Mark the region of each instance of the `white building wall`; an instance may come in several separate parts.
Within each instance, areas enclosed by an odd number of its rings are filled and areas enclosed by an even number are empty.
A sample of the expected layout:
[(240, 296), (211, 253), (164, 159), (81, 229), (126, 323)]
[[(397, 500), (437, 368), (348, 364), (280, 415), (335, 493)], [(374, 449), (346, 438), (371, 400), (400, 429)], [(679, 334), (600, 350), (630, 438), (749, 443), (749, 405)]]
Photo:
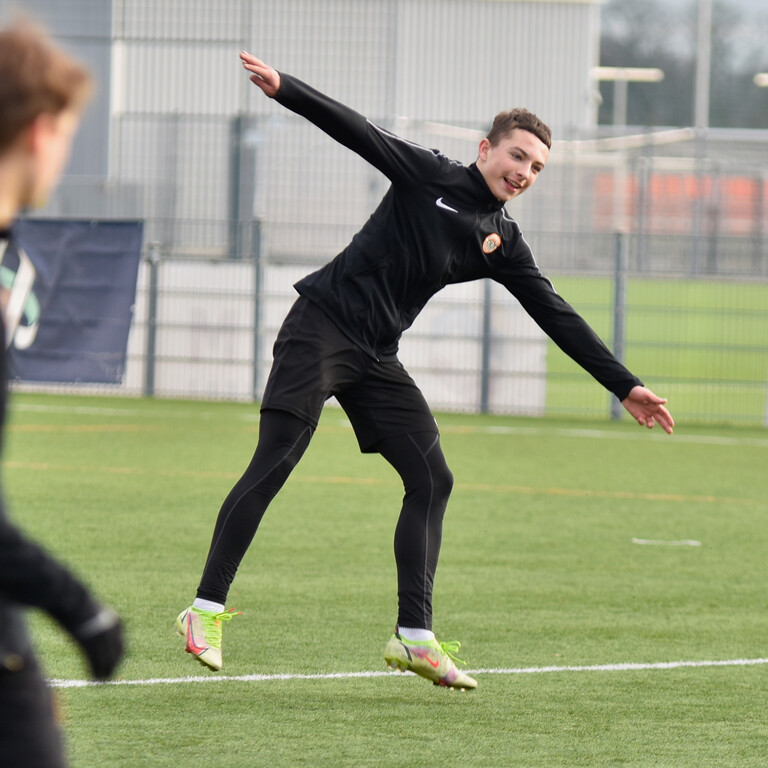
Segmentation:
[[(253, 214), (265, 223), (265, 245), (276, 248), (280, 258), (322, 261), (340, 249), (372, 209), (386, 187), (385, 179), (310, 125), (263, 97), (249, 82), (236, 56), (245, 47), (280, 69), (295, 75), (382, 124), (449, 152), (456, 150), (445, 138), (424, 133), (418, 123), (430, 121), (485, 130), (498, 110), (524, 104), (538, 113), (561, 134), (593, 125), (589, 71), (598, 61), (599, 4), (595, 1), (504, 0), (235, 0), (213, 7), (207, 2), (116, 0), (114, 17), (111, 166), (114, 183), (140, 188), (142, 201), (161, 206), (147, 211), (149, 236), (166, 244), (169, 254), (214, 256), (228, 253), (227, 224), (231, 194), (230, 122), (238, 114), (248, 115), (253, 127), (245, 138), (255, 149), (253, 165), (242, 170), (256, 181)], [(475, 142), (463, 142), (458, 160), (473, 161)]]

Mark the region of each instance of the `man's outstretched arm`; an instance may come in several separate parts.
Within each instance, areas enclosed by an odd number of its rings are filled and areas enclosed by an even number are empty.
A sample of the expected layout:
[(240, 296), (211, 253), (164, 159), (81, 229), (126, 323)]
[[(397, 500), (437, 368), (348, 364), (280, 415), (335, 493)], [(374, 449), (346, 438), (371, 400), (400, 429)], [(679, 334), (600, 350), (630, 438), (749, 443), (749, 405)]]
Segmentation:
[(85, 586), (61, 563), (49, 555), (38, 545), (26, 537), (6, 519), (0, 502), (0, 598), (6, 602), (45, 610), (67, 630), (81, 646), (96, 679), (105, 679), (112, 676), (123, 655), (124, 647), (122, 623), (116, 613), (96, 600)]
[(650, 390), (617, 359), (583, 318), (557, 293), (552, 284), (539, 270), (527, 243), (521, 238), (522, 244), (516, 254), (505, 262), (505, 270), (499, 279), (518, 300), (531, 317), (560, 348), (622, 402), (624, 407), (640, 425), (650, 428), (657, 422), (669, 435), (673, 432), (674, 420), (665, 406), (667, 400), (659, 397)]
[(393, 182), (419, 183), (435, 180), (445, 167), (447, 160), (441, 160), (435, 152), (403, 139), (369, 121), (364, 115), (318, 91), (300, 80), (287, 74), (282, 74), (250, 53), (243, 51), (240, 56), (243, 67), (250, 75), (250, 79), (267, 96), (274, 99), (283, 106), (307, 119), (338, 142), (356, 153), (379, 170)]

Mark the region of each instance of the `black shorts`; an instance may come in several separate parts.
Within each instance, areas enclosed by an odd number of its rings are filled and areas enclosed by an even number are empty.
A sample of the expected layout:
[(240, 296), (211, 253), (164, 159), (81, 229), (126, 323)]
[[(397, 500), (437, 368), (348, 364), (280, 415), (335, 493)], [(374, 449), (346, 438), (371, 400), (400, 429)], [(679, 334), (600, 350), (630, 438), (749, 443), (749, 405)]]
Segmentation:
[(351, 422), (362, 452), (375, 452), (377, 443), (385, 438), (418, 432), (438, 432), (437, 425), (423, 395), (399, 361), (381, 362), (367, 354), (344, 334), (316, 304), (300, 296), (287, 315), (275, 341), (273, 352), (274, 361), (264, 392), (261, 408), (287, 411), (303, 419), (316, 428), (325, 400), (334, 395)]

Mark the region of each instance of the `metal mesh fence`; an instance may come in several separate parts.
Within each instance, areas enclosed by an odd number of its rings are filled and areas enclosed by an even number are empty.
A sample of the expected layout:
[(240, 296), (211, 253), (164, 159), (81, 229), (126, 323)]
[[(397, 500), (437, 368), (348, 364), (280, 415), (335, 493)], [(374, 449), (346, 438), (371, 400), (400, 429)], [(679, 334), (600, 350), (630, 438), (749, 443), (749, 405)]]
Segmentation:
[[(496, 110), (524, 103), (552, 123), (557, 141), (535, 190), (510, 205), (545, 273), (649, 387), (670, 397), (678, 418), (765, 423), (768, 383), (768, 132), (674, 129), (650, 132), (638, 127), (598, 128), (588, 72), (596, 62), (600, 4), (466, 0), (232, 0), (226, 3), (118, 0), (112, 3), (36, 0), (24, 9), (40, 18), (62, 42), (89, 60), (102, 63), (100, 97), (84, 128), (87, 136), (108, 137), (90, 152), (76, 146), (70, 172), (42, 215), (81, 218), (144, 219), (146, 259), (142, 265), (125, 383), (111, 392), (163, 396), (258, 399), (269, 367), (272, 339), (295, 294), (291, 284), (340, 250), (370, 214), (388, 184), (382, 176), (306, 122), (260, 96), (239, 70), (237, 52), (246, 47), (359, 110), (387, 128), (466, 163), (475, 159), (477, 144)], [(479, 284), (450, 287), (434, 298), (402, 342), (402, 359), (436, 409), (601, 416), (611, 413), (608, 394), (560, 355), (500, 286)]]

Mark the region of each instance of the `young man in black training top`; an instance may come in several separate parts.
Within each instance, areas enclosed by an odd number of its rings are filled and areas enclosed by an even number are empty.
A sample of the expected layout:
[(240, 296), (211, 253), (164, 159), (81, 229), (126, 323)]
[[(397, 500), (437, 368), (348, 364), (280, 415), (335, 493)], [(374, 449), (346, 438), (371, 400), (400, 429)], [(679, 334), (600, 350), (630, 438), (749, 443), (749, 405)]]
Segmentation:
[(259, 442), (251, 463), (221, 506), (196, 601), (177, 618), (177, 631), (186, 637), (186, 650), (211, 669), (221, 669), (221, 624), (233, 615), (224, 608), (230, 585), (268, 505), (307, 448), (327, 397), (335, 396), (351, 421), (362, 452), (379, 452), (400, 474), (406, 491), (395, 537), (399, 608), (396, 631), (384, 650), (390, 668), (413, 671), (439, 685), (474, 689), (476, 681), (455, 668), (456, 644), (438, 643), (432, 632), (432, 588), (440, 547), (443, 515), (454, 480), (442, 453), (437, 425), (421, 393), (397, 359), (398, 340), (432, 295), (446, 285), (489, 277), (506, 286), (541, 328), (566, 352), (618, 398), (637, 422), (651, 428), (656, 420), (670, 434), (674, 424), (664, 402), (619, 363), (581, 317), (561, 298), (540, 271), (516, 223), (507, 215), (503, 205), (531, 187), (546, 164), (550, 145), (550, 129), (526, 109), (498, 114), (487, 137), (480, 142), (476, 163), (467, 166), (380, 129), (356, 112), (244, 52), (240, 56), (251, 80), (267, 95), (302, 116), (376, 167), (392, 182), (390, 188), (368, 221), (334, 260), (295, 284), (299, 296), (286, 318), (274, 346), (274, 362), (262, 400)]
[[(114, 611), (100, 604), (75, 576), (10, 523), (0, 502), (0, 765), (30, 768), (63, 768), (66, 759), (51, 697), (35, 656), (22, 611), (26, 606), (42, 609), (59, 622), (81, 646), (95, 678), (111, 677), (123, 654), (122, 624)], [(11, 225), (20, 210), (43, 203), (55, 185), (64, 166), (81, 113), (91, 91), (91, 77), (85, 68), (56, 47), (43, 32), (24, 22), (0, 29), (0, 261), (13, 239)], [(6, 342), (0, 346), (0, 432), (4, 421), (7, 395)], [(0, 292), (0, 336), (5, 336), (4, 315), (11, 291)]]

